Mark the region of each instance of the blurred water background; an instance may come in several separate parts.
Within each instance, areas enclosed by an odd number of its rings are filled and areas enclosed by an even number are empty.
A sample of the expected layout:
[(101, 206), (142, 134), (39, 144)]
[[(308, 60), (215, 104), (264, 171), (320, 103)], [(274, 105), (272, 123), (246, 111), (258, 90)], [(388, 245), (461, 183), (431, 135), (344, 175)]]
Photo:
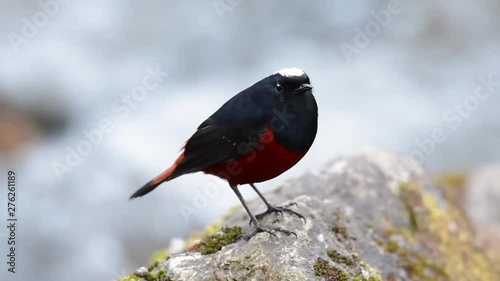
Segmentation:
[[(500, 2), (492, 0), (353, 1), (247, 1), (243, 0), (189, 1), (127, 1), (107, 0), (69, 1), (65, 0), (13, 1), (2, 0), (0, 12), (0, 171), (15, 169), (18, 175), (18, 227), (17, 274), (6, 274), (4, 257), (0, 258), (0, 280), (113, 280), (146, 263), (153, 252), (168, 246), (170, 240), (202, 229), (239, 202), (222, 181), (200, 174), (183, 177), (163, 186), (153, 194), (129, 203), (128, 195), (172, 163), (182, 144), (202, 121), (234, 94), (275, 71), (288, 66), (303, 67), (311, 78), (320, 111), (319, 130), (315, 144), (305, 158), (287, 173), (260, 186), (264, 191), (316, 167), (339, 154), (367, 144), (413, 153), (430, 171), (465, 170), (500, 159), (499, 83), (490, 84), (490, 95), (474, 104), (474, 96), (478, 87), (487, 92), (484, 80), (500, 81), (500, 23), (498, 19)], [(125, 101), (145, 80), (155, 78), (153, 85), (134, 102)], [(88, 147), (87, 136), (103, 126), (109, 129), (106, 133), (94, 135), (95, 144)], [(425, 142), (436, 130), (445, 135), (443, 142)], [(0, 232), (2, 254), (6, 252), (6, 230), (3, 226)], [(77, 148), (87, 152), (79, 159), (68, 155)], [(5, 217), (6, 197), (2, 194), (0, 211)], [(255, 196), (247, 189), (244, 196)], [(465, 112), (457, 107), (465, 103)]]

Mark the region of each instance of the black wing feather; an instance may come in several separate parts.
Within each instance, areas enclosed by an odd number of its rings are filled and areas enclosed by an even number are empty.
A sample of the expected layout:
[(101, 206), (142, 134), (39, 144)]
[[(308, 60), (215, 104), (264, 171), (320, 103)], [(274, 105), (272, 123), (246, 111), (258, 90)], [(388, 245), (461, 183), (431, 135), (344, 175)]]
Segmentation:
[(176, 170), (176, 173), (182, 174), (200, 171), (215, 164), (229, 161), (243, 156), (250, 153), (258, 147), (259, 135), (264, 127), (251, 130), (243, 130), (236, 128), (226, 128), (220, 125), (214, 123), (201, 127), (197, 131), (187, 142), (184, 149), (184, 158), (179, 164)]
[[(175, 172), (176, 175), (194, 172), (201, 171), (215, 164), (229, 161), (243, 156), (255, 150), (259, 144), (259, 137), (270, 118), (270, 110), (262, 108), (263, 99), (259, 92), (263, 92), (258, 83), (253, 86), (244, 90), (229, 100), (210, 117), (199, 126), (197, 132), (186, 142), (184, 153), (184, 158), (179, 164)], [(263, 104), (274, 104), (268, 101)], [(271, 96), (264, 95), (267, 99)]]

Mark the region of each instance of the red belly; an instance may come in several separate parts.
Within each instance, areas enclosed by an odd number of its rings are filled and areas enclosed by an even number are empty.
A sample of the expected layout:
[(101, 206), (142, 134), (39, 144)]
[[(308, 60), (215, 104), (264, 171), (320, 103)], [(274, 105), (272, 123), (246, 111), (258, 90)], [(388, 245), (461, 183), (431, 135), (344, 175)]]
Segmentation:
[(232, 184), (245, 184), (265, 181), (276, 177), (294, 166), (305, 154), (289, 151), (275, 140), (271, 130), (266, 130), (261, 139), (261, 146), (257, 150), (238, 159), (228, 162), (214, 165), (204, 170), (205, 173), (212, 174), (227, 180)]

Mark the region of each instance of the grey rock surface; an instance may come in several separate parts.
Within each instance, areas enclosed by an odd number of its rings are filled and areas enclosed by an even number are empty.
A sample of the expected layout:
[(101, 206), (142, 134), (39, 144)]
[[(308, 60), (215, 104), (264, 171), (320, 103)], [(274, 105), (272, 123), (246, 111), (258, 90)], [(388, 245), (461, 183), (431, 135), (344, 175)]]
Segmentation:
[[(204, 255), (196, 251), (196, 247), (188, 246), (188, 251), (173, 255), (153, 268), (151, 272), (166, 271), (169, 280), (350, 280), (360, 281), (394, 280), (499, 280), (488, 260), (469, 246), (468, 241), (454, 239), (457, 234), (469, 232), (458, 219), (448, 214), (451, 209), (438, 188), (426, 175), (422, 167), (406, 156), (374, 148), (366, 148), (339, 158), (327, 164), (323, 169), (309, 173), (300, 178), (287, 182), (266, 196), (273, 204), (284, 205), (294, 202), (298, 204), (290, 207), (306, 217), (306, 222), (288, 214), (271, 214), (263, 219), (263, 224), (295, 231), (297, 237), (277, 233), (277, 237), (260, 232), (248, 241), (240, 240), (224, 246), (217, 252)], [(242, 208), (237, 208), (224, 218), (223, 224), (229, 226), (240, 226), (248, 232), (248, 218)], [(252, 210), (262, 210), (264, 204), (258, 199), (248, 202)], [(474, 262), (462, 265), (456, 260), (465, 254), (475, 258)], [(462, 272), (468, 266), (476, 267), (477, 271)]]
[[(318, 256), (328, 260), (327, 252), (329, 248), (336, 249), (344, 256), (352, 258), (352, 251), (356, 241), (373, 241), (369, 228), (365, 225), (352, 224), (348, 233), (335, 233), (331, 228), (337, 224), (340, 230), (347, 226), (350, 215), (336, 221), (334, 213), (338, 212), (339, 216), (344, 216), (336, 201), (327, 199), (323, 200), (308, 196), (301, 196), (294, 199), (299, 206), (295, 209), (306, 217), (306, 223), (296, 217), (289, 216), (271, 215), (263, 220), (263, 224), (281, 227), (296, 232), (298, 237), (279, 234), (275, 238), (266, 233), (258, 234), (248, 241), (241, 241), (223, 248), (223, 250), (213, 255), (202, 255), (194, 253), (172, 257), (164, 266), (174, 279), (187, 280), (322, 280), (314, 275), (314, 264)], [(362, 275), (367, 277), (378, 274), (362, 265), (358, 264), (350, 268), (346, 266), (345, 270), (354, 275)], [(374, 254), (378, 251), (376, 246), (369, 243), (363, 243), (367, 250), (367, 254)], [(384, 257), (380, 264), (391, 264), (391, 257)], [(243, 213), (237, 211), (236, 217), (243, 218)], [(246, 218), (238, 223), (242, 225), (247, 223)], [(280, 220), (273, 223), (276, 218)]]

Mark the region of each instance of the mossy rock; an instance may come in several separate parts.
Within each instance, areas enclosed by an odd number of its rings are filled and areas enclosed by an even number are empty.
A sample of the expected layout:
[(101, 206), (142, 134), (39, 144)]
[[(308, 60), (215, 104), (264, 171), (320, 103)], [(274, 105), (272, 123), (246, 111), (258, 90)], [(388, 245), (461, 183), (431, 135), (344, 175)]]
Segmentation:
[[(362, 281), (499, 281), (500, 277), (496, 264), (479, 248), (474, 245), (475, 233), (460, 206), (460, 197), (466, 175), (448, 175), (440, 178), (438, 184), (434, 184), (419, 165), (404, 155), (376, 149), (367, 149), (342, 157), (328, 164), (321, 170), (281, 185), (280, 192), (269, 193), (269, 201), (282, 206), (295, 201), (294, 210), (305, 216), (306, 222), (287, 214), (274, 214), (264, 218), (262, 223), (268, 226), (283, 228), (295, 232), (297, 237), (277, 233), (276, 237), (261, 232), (248, 241), (234, 239), (248, 228), (248, 218), (242, 208), (236, 207), (225, 217), (188, 239), (185, 252), (171, 255), (169, 259), (157, 262), (146, 271), (154, 278), (169, 278), (173, 280), (276, 280), (301, 281), (305, 280)], [(259, 199), (248, 201), (251, 210), (263, 204)], [(136, 276), (129, 276), (130, 280), (137, 281)]]
[(224, 227), (219, 231), (212, 235), (207, 236), (203, 238), (200, 242), (192, 246), (189, 250), (192, 251), (199, 252), (203, 255), (212, 254), (217, 252), (225, 246), (234, 242), (239, 235), (243, 234), (242, 227), (234, 227), (230, 228), (228, 227)]
[[(392, 229), (385, 232), (387, 240), (384, 249), (398, 256), (401, 265), (407, 273), (411, 280), (420, 281), (442, 280), (447, 281), (470, 281), (474, 280), (491, 281), (500, 280), (500, 276), (491, 260), (479, 249), (474, 244), (474, 231), (460, 207), (451, 201), (446, 201), (447, 205), (444, 209), (434, 196), (424, 191), (421, 184), (417, 182), (402, 184), (397, 194), (407, 210), (408, 219), (410, 223), (410, 231), (408, 236), (408, 229)], [(463, 183), (463, 177), (458, 181), (455, 177), (452, 188), (458, 188), (457, 182)], [(391, 239), (391, 235), (403, 240), (405, 245)]]

